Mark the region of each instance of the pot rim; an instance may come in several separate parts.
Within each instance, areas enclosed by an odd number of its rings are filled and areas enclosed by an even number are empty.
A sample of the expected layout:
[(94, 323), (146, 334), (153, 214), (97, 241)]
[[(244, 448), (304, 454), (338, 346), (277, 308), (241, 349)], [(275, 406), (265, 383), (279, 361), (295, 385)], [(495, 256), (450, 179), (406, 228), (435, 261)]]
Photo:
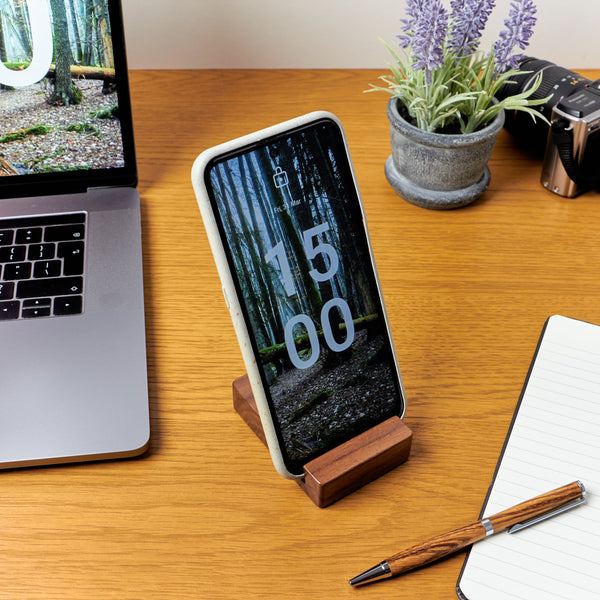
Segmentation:
[[(482, 129), (472, 133), (462, 134), (448, 134), (424, 131), (406, 121), (400, 114), (397, 107), (397, 103), (402, 101), (394, 95), (388, 102), (387, 107), (387, 115), (391, 126), (401, 133), (411, 138), (424, 143), (430, 146), (434, 146), (442, 148), (453, 148), (464, 146), (472, 145), (496, 135), (502, 129), (505, 119), (505, 115), (504, 110), (499, 112), (496, 116), (487, 126)], [(497, 104), (497, 99), (493, 98), (492, 101)]]

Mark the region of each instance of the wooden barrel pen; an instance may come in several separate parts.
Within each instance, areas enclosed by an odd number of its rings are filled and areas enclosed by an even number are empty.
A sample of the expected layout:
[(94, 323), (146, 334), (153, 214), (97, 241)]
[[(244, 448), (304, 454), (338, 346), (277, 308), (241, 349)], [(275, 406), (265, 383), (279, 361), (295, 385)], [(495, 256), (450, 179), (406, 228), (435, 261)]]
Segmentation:
[(512, 533), (576, 507), (585, 502), (585, 488), (581, 482), (577, 481), (535, 497), (510, 508), (471, 524), (437, 536), (407, 549), (391, 557), (354, 578), (350, 580), (350, 585), (358, 585), (396, 576), (450, 555), (488, 536), (505, 531)]

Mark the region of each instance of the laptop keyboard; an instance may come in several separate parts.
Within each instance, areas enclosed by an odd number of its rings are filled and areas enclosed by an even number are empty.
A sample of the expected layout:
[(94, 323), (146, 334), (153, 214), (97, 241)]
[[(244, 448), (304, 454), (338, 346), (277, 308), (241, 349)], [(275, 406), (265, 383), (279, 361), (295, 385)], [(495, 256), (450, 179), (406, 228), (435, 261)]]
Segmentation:
[(0, 320), (8, 320), (60, 316), (79, 314), (83, 312), (83, 299), (85, 252), (86, 213), (54, 214), (56, 215), (0, 219)]

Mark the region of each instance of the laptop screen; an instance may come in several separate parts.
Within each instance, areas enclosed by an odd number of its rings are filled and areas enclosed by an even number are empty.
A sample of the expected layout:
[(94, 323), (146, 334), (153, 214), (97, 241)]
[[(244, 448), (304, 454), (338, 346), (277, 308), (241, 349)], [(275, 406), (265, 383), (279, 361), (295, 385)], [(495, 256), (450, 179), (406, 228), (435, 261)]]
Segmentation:
[(58, 193), (84, 190), (91, 187), (135, 184), (135, 163), (120, 4), (111, 0), (0, 0), (0, 195), (26, 195), (30, 193)]

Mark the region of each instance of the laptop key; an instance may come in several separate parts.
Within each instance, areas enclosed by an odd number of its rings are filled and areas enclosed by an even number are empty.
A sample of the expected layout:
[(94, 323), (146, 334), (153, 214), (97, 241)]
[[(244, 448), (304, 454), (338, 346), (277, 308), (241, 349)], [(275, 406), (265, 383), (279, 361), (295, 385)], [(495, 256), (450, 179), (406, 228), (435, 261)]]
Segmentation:
[(82, 296), (66, 296), (55, 298), (53, 314), (57, 316), (80, 314), (83, 307)]
[(58, 244), (58, 249), (57, 256), (64, 259), (63, 270), (63, 275), (79, 275), (84, 273), (84, 242), (76, 242), (63, 242)]
[(55, 248), (56, 244), (53, 243), (49, 244), (36, 244), (29, 247), (27, 259), (31, 261), (40, 260), (46, 260), (53, 259), (55, 255)]
[(38, 299), (23, 300), (23, 309), (32, 308), (49, 307), (51, 304), (51, 298), (36, 298)]
[(0, 231), (0, 246), (12, 245), (14, 235), (12, 230), (4, 230)]
[(12, 299), (14, 294), (14, 282), (0, 282), (0, 300), (5, 300)]
[(26, 252), (26, 246), (12, 246), (8, 247), (4, 247), (0, 248), (0, 262), (3, 263), (16, 262), (20, 262), (25, 260)]
[(44, 242), (54, 242), (72, 240), (79, 240), (84, 238), (85, 232), (85, 226), (82, 224), (75, 224), (71, 225), (67, 225), (51, 227), (47, 227), (45, 231), (44, 238)]
[(34, 278), (46, 278), (57, 277), (61, 275), (61, 262), (58, 260), (53, 260), (51, 261), (39, 261), (34, 263), (34, 267), (33, 274)]
[(26, 228), (17, 230), (16, 235), (16, 244), (22, 244), (37, 243), (41, 241), (42, 235), (42, 228)]
[(13, 280), (28, 279), (31, 275), (31, 263), (16, 263), (14, 264), (10, 263), (5, 265), (4, 270), (4, 276), (3, 276), (5, 280)]
[(19, 281), (17, 287), (17, 298), (35, 298), (45, 296), (63, 296), (81, 294), (83, 290), (83, 277), (63, 277), (59, 278)]
[(16, 319), (19, 317), (20, 307), (20, 302), (16, 301), (7, 301), (3, 302), (0, 302), (0, 320)]
[(50, 316), (50, 308), (44, 307), (45, 308), (33, 309), (23, 309), (22, 314), (22, 318), (29, 318), (46, 317)]

